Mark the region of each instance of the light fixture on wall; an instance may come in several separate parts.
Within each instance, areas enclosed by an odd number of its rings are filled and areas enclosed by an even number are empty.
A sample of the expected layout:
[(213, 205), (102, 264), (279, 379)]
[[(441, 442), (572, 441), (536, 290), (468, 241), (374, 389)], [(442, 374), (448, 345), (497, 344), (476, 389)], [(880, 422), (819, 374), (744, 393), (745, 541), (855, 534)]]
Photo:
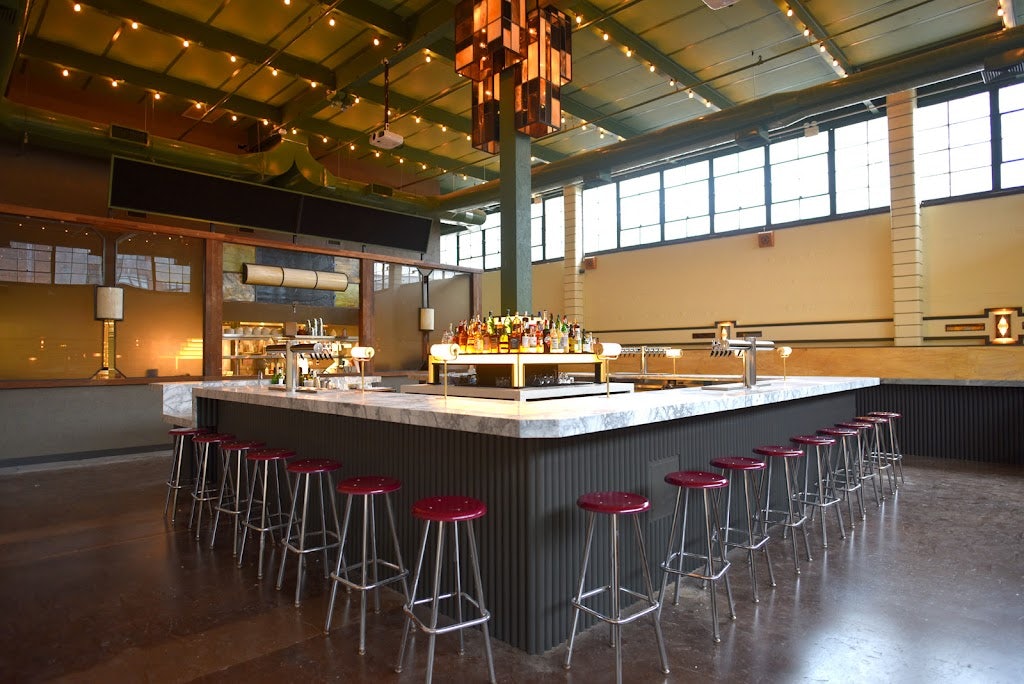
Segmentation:
[(535, 138), (561, 129), (560, 90), (572, 77), (571, 22), (565, 14), (553, 7), (539, 7), (539, 0), (528, 14), (525, 0), (462, 0), (455, 7), (455, 71), (473, 80), (471, 141), (474, 148), (493, 154), (499, 151), (498, 113), (500, 73), (508, 69), (515, 69), (515, 92), (513, 96), (516, 129)]
[(736, 325), (735, 321), (716, 321), (717, 339), (724, 340), (732, 338), (734, 329)]
[(124, 289), (119, 287), (97, 286), (95, 291), (94, 314), (95, 319), (102, 321), (103, 326), (102, 339), (102, 367), (91, 376), (95, 379), (125, 378), (126, 376), (116, 368), (116, 321), (124, 320), (123, 300)]
[(991, 344), (1008, 345), (1024, 343), (1024, 335), (1014, 336), (1014, 329), (1016, 324), (1024, 314), (1024, 308), (1007, 308), (986, 309), (986, 314), (991, 316), (993, 331), (987, 342)]

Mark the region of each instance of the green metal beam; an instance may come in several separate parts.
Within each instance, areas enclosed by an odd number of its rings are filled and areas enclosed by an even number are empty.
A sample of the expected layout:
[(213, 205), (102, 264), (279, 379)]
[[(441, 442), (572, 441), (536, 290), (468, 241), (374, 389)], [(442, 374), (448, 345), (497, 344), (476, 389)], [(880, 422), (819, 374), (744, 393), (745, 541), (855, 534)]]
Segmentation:
[[(498, 172), (485, 167), (463, 162), (452, 158), (439, 156), (429, 152), (406, 146), (388, 152), (412, 162), (423, 163), (434, 169), (443, 169), (449, 173), (458, 173), (484, 180), (498, 179)], [(308, 132), (342, 141), (359, 141), (358, 145), (363, 145), (367, 139), (367, 133), (340, 126), (318, 119), (314, 119), (303, 124), (303, 130)]]
[[(272, 46), (247, 39), (186, 16), (175, 13), (141, 0), (83, 0), (84, 3), (110, 15), (139, 22), (145, 26), (164, 33), (188, 39), (208, 48), (223, 51), (252, 63), (261, 64), (276, 52)], [(334, 72), (329, 68), (308, 60), (283, 53), (273, 59), (273, 66), (295, 76), (323, 84), (329, 88), (335, 87)]]
[[(401, 16), (367, 0), (343, 0), (336, 6), (335, 10), (375, 30), (383, 35), (403, 41), (407, 36), (408, 26)], [(320, 0), (321, 5), (329, 5), (334, 0)]]
[[(597, 17), (596, 23), (617, 42), (631, 48), (638, 57), (652, 63), (657, 70), (672, 78), (683, 87), (688, 88), (722, 110), (736, 105), (733, 101), (716, 89), (706, 84), (694, 73), (676, 62), (666, 55), (662, 51), (622, 24), (611, 17), (604, 17), (605, 12), (587, 0), (576, 0), (569, 3), (575, 11), (588, 18)], [(607, 131), (612, 129), (604, 125)]]
[(613, 134), (627, 139), (639, 136), (642, 132), (626, 124), (621, 123), (612, 116), (606, 115), (581, 101), (581, 96), (577, 95), (577, 91), (572, 91), (563, 87), (561, 99), (563, 110), (571, 115), (600, 127)]
[(838, 66), (848, 74), (852, 73), (854, 68), (849, 60), (833, 39), (829, 37), (826, 29), (811, 13), (802, 0), (775, 0), (776, 7), (785, 14), (788, 9), (792, 10), (796, 18), (800, 20), (812, 33), (815, 38), (822, 41), (827, 49), (826, 53), (819, 52), (819, 56), (828, 63), (829, 68), (834, 68), (831, 62), (833, 58), (838, 62)]
[[(27, 36), (23, 44), (22, 54), (27, 57), (48, 62), (87, 73), (125, 82), (138, 87), (208, 104), (219, 101), (227, 94), (220, 90), (120, 62), (106, 57), (102, 57), (67, 46), (31, 36)], [(280, 109), (260, 102), (238, 96), (231, 96), (222, 107), (227, 110), (256, 119), (280, 120), (282, 113)]]

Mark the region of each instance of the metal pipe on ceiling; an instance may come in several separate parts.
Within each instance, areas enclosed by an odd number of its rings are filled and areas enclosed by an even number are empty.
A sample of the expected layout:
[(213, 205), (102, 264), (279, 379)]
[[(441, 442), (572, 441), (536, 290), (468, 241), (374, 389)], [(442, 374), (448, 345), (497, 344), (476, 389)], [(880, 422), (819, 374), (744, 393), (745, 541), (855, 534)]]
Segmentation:
[[(734, 140), (736, 135), (759, 126), (772, 130), (803, 119), (878, 97), (982, 70), (985, 62), (1024, 47), (1024, 26), (991, 33), (932, 50), (802, 90), (777, 94), (677, 124), (631, 139), (535, 168), (532, 173), (532, 192), (542, 192), (636, 167)], [(445, 210), (486, 206), (499, 200), (499, 179), (473, 187), (453, 192), (440, 198), (438, 208)]]

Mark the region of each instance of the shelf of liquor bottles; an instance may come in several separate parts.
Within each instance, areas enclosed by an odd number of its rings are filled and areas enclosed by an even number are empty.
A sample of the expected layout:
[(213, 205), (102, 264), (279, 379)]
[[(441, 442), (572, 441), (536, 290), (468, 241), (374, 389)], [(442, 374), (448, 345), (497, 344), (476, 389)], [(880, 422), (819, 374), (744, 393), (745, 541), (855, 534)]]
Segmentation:
[(479, 317), (449, 325), (440, 342), (458, 344), (460, 354), (475, 354), (528, 353), (533, 354), (556, 353), (591, 353), (593, 341), (592, 335), (583, 329), (576, 321), (570, 322), (567, 316), (550, 315), (546, 312), (539, 312), (535, 315), (506, 312), (505, 316), (493, 316), (490, 312), (485, 318)]

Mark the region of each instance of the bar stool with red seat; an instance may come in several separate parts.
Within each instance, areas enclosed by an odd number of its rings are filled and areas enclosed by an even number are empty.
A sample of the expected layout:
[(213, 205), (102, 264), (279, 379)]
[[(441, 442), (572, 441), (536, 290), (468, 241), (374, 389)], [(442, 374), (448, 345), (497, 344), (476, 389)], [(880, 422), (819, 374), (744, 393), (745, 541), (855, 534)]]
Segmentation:
[(245, 456), (249, 449), (264, 447), (264, 442), (245, 440), (221, 443), (220, 448), (222, 459), (222, 470), (218, 498), (214, 508), (215, 512), (209, 546), (214, 549), (216, 536), (221, 514), (223, 513), (231, 517), (233, 529), (233, 538), (232, 555), (237, 556), (239, 544), (239, 534), (242, 506), (245, 501), (244, 496), (246, 489), (243, 483), (248, 480), (248, 471)]
[(855, 458), (862, 482), (870, 480), (872, 484), (874, 496), (876, 501), (876, 506), (880, 507), (884, 494), (881, 493), (882, 485), (880, 471), (874, 468), (873, 464), (869, 457), (871, 434), (874, 430), (874, 424), (862, 421), (851, 420), (836, 423), (837, 427), (853, 429), (857, 431)]
[[(668, 675), (669, 669), (659, 617), (661, 603), (655, 596), (638, 515), (650, 509), (650, 500), (639, 494), (620, 491), (598, 491), (580, 495), (576, 505), (586, 512), (585, 545), (576, 594), (570, 601), (574, 609), (571, 634), (564, 663), (565, 669), (570, 669), (574, 643), (581, 611), (609, 624), (616, 658), (616, 682), (622, 682), (622, 655), (621, 626), (651, 614), (658, 645), (662, 672)], [(608, 516), (611, 527), (611, 584), (586, 590), (586, 578), (591, 552), (597, 514)], [(629, 515), (633, 521), (636, 545), (646, 594), (621, 586), (620, 573), (619, 517)], [(585, 604), (585, 600), (610, 592), (611, 614), (605, 614)], [(622, 594), (640, 600), (644, 607), (628, 615), (623, 615)]]
[[(190, 531), (194, 520), (196, 529), (195, 539), (199, 541), (203, 504), (211, 505), (217, 498), (217, 489), (208, 479), (214, 476), (213, 468), (210, 464), (215, 461), (215, 457), (221, 444), (235, 440), (235, 436), (231, 434), (206, 432), (194, 435), (192, 439), (199, 451), (199, 464), (192, 494), (192, 504), (189, 522)], [(195, 514), (198, 507), (198, 516)]]
[[(282, 554), (276, 586), (278, 590), (282, 589), (287, 558), (290, 553), (297, 555), (297, 566), (294, 604), (299, 607), (305, 557), (308, 553), (323, 552), (324, 579), (329, 579), (330, 567), (329, 549), (339, 546), (338, 534), (339, 522), (330, 474), (342, 468), (342, 464), (338, 461), (327, 459), (308, 458), (290, 461), (286, 469), (295, 479), (290, 512), (282, 541)], [(310, 507), (314, 492), (311, 492), (311, 480), (315, 480), (317, 499), (315, 505), (319, 512), (320, 530), (310, 529), (309, 525), (311, 514)], [(329, 529), (326, 518), (326, 507), (329, 499), (335, 525)], [(313, 540), (317, 535), (321, 538), (319, 544)], [(296, 515), (301, 499), (301, 513)], [(293, 536), (293, 528), (297, 525), (299, 529)]]
[[(262, 579), (266, 534), (270, 534), (273, 542), (274, 531), (283, 529), (289, 520), (281, 503), (288, 494), (287, 474), (285, 470), (287, 459), (292, 458), (296, 455), (294, 451), (281, 448), (258, 448), (247, 451), (246, 459), (253, 467), (247, 499), (246, 510), (241, 519), (241, 529), (259, 533), (259, 547), (258, 578)], [(243, 532), (238, 548), (238, 567), (243, 566), (244, 552), (248, 535)], [(253, 505), (258, 506), (258, 521), (254, 521)], [(268, 488), (272, 472), (274, 481), (274, 490)], [(271, 493), (277, 512), (271, 512)], [(282, 478), (285, 482), (283, 495), (281, 484)], [(257, 483), (260, 488), (257, 495)]]
[[(432, 682), (436, 636), (455, 631), (459, 633), (459, 655), (464, 653), (463, 630), (480, 624), (482, 630), (488, 667), (489, 681), (496, 682), (492, 652), (487, 624), (491, 616), (485, 605), (473, 521), (484, 516), (487, 511), (486, 504), (474, 498), (465, 496), (436, 496), (417, 500), (412, 507), (412, 516), (424, 522), (409, 600), (403, 608), (406, 617), (401, 645), (395, 669), (399, 674), (402, 670), (410, 628), (414, 625), (428, 636), (428, 650), (426, 670), (426, 683)], [(436, 525), (432, 594), (417, 599), (420, 580), (424, 578), (424, 559), (432, 523)], [(451, 559), (454, 570), (454, 590), (445, 594), (441, 593), (444, 550), (445, 528), (451, 525), (453, 544)], [(475, 597), (463, 590), (459, 541), (460, 523), (464, 529), (469, 549), (469, 564), (476, 591)], [(441, 600), (450, 600), (454, 603), (455, 622), (439, 626)], [(431, 613), (425, 622), (415, 612), (415, 607), (429, 603)], [(463, 603), (475, 610), (476, 616), (463, 617)]]
[(842, 491), (842, 497), (846, 499), (850, 519), (852, 527), (854, 518), (852, 496), (856, 491), (862, 519), (866, 519), (866, 511), (864, 503), (861, 473), (855, 452), (850, 443), (858, 437), (858, 429), (839, 426), (818, 429), (817, 434), (835, 439), (838, 448), (832, 473), (833, 491), (837, 494)]
[[(804, 507), (811, 506), (809, 518), (812, 522), (817, 508), (822, 509), (821, 518), (822, 546), (828, 548), (825, 508), (833, 507), (836, 512), (841, 538), (847, 538), (839, 504), (840, 500), (835, 491), (831, 460), (831, 448), (836, 442), (835, 438), (823, 435), (799, 435), (791, 438), (791, 442), (807, 449), (805, 464), (805, 478), (802, 496)], [(815, 476), (811, 476), (811, 463), (810, 450), (813, 446), (814, 450)]]
[[(762, 500), (765, 506), (760, 512), (760, 519), (766, 534), (769, 525), (780, 525), (784, 527), (784, 538), (790, 535), (792, 546), (795, 573), (800, 575), (800, 569), (796, 538), (796, 529), (802, 532), (807, 561), (812, 562), (809, 540), (805, 524), (807, 520), (796, 468), (791, 466), (791, 460), (804, 457), (803, 451), (792, 447), (777, 445), (766, 445), (754, 448), (753, 452), (767, 458), (767, 469), (762, 481), (764, 493)], [(773, 489), (778, 486), (773, 483), (773, 472), (778, 472), (775, 461), (782, 461), (786, 504), (786, 508), (772, 508)]]
[[(767, 564), (771, 586), (776, 586), (775, 579), (768, 548), (769, 536), (763, 526), (757, 526), (761, 508), (760, 491), (767, 463), (759, 459), (739, 456), (727, 456), (712, 460), (711, 465), (722, 470), (722, 476), (728, 480), (725, 510), (725, 524), (721, 529), (721, 535), (726, 547), (741, 548), (747, 551), (749, 569), (751, 578), (753, 603), (759, 602), (754, 551), (762, 550)], [(732, 476), (734, 472), (742, 475), (742, 489), (744, 517), (744, 527), (732, 527), (732, 504), (734, 481)], [(759, 480), (751, 486), (750, 475), (757, 472)], [(733, 540), (734, 536), (739, 536), (741, 540)]]
[[(724, 581), (728, 595), (730, 619), (737, 619), (728, 574), (730, 566), (725, 549), (718, 510), (719, 506), (718, 493), (728, 487), (728, 479), (718, 474), (701, 471), (679, 471), (670, 473), (664, 477), (666, 482), (678, 488), (675, 508), (669, 535), (665, 560), (661, 565), (663, 572), (661, 595), (663, 602), (670, 573), (675, 576), (676, 587), (673, 605), (679, 605), (679, 580), (684, 576), (706, 581), (710, 587), (710, 597), (714, 642), (720, 642), (716, 590), (717, 581)], [(703, 552), (686, 551), (687, 522), (690, 493), (693, 489), (702, 493), (704, 525)], [(684, 568), (683, 563), (686, 558), (698, 560), (701, 564), (691, 571)], [(680, 516), (683, 522), (679, 526)], [(676, 538), (679, 544), (674, 546)]]
[(172, 452), (172, 459), (170, 473), (167, 482), (167, 492), (165, 500), (164, 516), (166, 517), (169, 507), (171, 511), (171, 524), (175, 522), (177, 507), (177, 500), (179, 490), (189, 485), (182, 484), (181, 471), (186, 452), (186, 444), (188, 444), (187, 450), (191, 455), (194, 464), (196, 453), (196, 448), (191, 438), (196, 435), (208, 432), (207, 428), (191, 427), (177, 427), (169, 430), (168, 434), (173, 437)]
[(891, 421), (887, 417), (875, 415), (856, 416), (857, 421), (872, 423), (873, 428), (868, 440), (869, 447), (868, 459), (879, 472), (885, 472), (891, 495), (895, 495), (897, 490), (896, 479), (894, 475), (894, 461), (888, 458), (887, 453), (884, 449), (884, 437), (887, 427)]
[(867, 415), (888, 418), (888, 428), (886, 437), (883, 438), (883, 443), (887, 443), (887, 451), (884, 452), (888, 459), (894, 466), (895, 473), (898, 477), (899, 484), (904, 484), (905, 482), (902, 465), (903, 455), (900, 447), (895, 428), (895, 424), (897, 420), (902, 418), (902, 413), (891, 411), (872, 411)]
[[(358, 653), (365, 654), (367, 592), (375, 591), (375, 613), (381, 611), (380, 587), (400, 580), (406, 604), (409, 600), (407, 580), (408, 572), (403, 563), (394, 518), (390, 494), (401, 489), (401, 482), (393, 478), (381, 476), (360, 476), (338, 482), (337, 492), (347, 497), (340, 536), (340, 549), (335, 569), (331, 576), (332, 586), (324, 629), (329, 634), (338, 585), (343, 583), (347, 588), (360, 592), (360, 633)], [(361, 561), (350, 565), (343, 565), (344, 554), (351, 517), (353, 497), (362, 497), (362, 528)], [(375, 503), (378, 498), (383, 498), (392, 545), (394, 560), (386, 560), (378, 557), (377, 544)], [(359, 571), (359, 581), (349, 580), (349, 571)], [(378, 570), (382, 567), (390, 574), (381, 578)]]

